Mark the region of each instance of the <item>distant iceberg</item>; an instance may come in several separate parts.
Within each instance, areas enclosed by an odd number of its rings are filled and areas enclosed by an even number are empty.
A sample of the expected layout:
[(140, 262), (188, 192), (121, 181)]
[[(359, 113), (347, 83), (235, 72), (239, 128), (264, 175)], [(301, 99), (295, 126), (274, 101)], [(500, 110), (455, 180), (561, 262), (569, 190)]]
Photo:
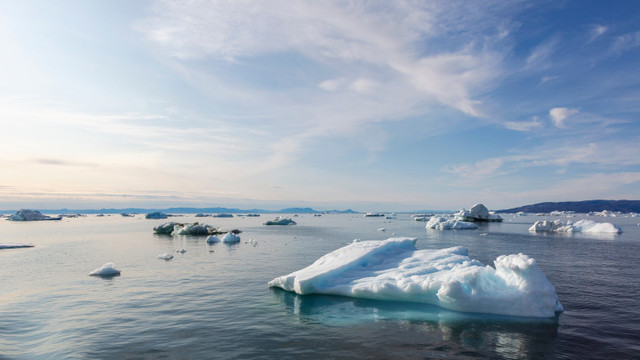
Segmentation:
[(500, 216), (495, 214), (491, 214), (486, 207), (482, 204), (476, 204), (469, 210), (462, 209), (455, 215), (458, 220), (470, 222), (500, 222), (504, 220)]
[(271, 220), (264, 223), (264, 225), (294, 225), (298, 224), (294, 221), (292, 219), (278, 216), (278, 217), (275, 218), (275, 220)]
[(35, 246), (31, 244), (0, 244), (0, 250), (5, 249), (28, 248), (33, 247)]
[(114, 263), (109, 262), (98, 268), (92, 271), (89, 275), (91, 276), (108, 277), (119, 276), (122, 272), (116, 268), (114, 264)]
[(43, 215), (40, 211), (36, 210), (23, 209), (16, 212), (16, 214), (9, 216), (8, 220), (13, 221), (35, 221), (56, 220), (61, 220), (62, 216), (54, 217)]
[(366, 217), (383, 217), (386, 215), (383, 213), (368, 212), (363, 216)]
[(456, 311), (542, 318), (552, 318), (563, 309), (552, 286), (534, 259), (522, 254), (499, 256), (494, 262), (495, 268), (485, 266), (469, 257), (465, 248), (459, 246), (438, 250), (416, 250), (416, 238), (391, 238), (383, 241), (362, 241), (353, 243), (323, 256), (309, 266), (293, 273), (273, 279), (268, 285), (301, 294), (329, 294), (371, 299), (425, 303)]
[(449, 219), (442, 217), (438, 217), (434, 216), (429, 219), (426, 225), (426, 229), (447, 230), (477, 229), (478, 227), (475, 223), (456, 220), (457, 219)]
[(149, 213), (144, 217), (147, 219), (165, 219), (169, 216), (167, 214), (160, 212), (151, 212), (153, 213)]
[(590, 220), (580, 220), (575, 223), (569, 222), (564, 222), (560, 220), (556, 220), (552, 221), (538, 221), (532, 225), (528, 230), (532, 232), (558, 232), (575, 233), (579, 232), (584, 233), (604, 233), (617, 234), (622, 233), (622, 229), (617, 225), (610, 223), (600, 223)]

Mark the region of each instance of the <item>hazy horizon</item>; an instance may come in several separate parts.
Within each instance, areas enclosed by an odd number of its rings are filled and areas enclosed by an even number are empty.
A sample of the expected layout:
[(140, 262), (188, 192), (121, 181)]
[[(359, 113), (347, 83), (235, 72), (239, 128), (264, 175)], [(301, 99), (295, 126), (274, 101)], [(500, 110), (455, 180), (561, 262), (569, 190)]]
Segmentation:
[(640, 107), (640, 2), (636, 1), (509, 1), (455, 2), (447, 1), (135, 1), (26, 1), (0, 3), (0, 33), (3, 43), (0, 71), (0, 208), (67, 209), (111, 208), (230, 207), (284, 208), (293, 206), (368, 211), (454, 210), (482, 203), (492, 210), (550, 201), (576, 201), (588, 199), (636, 199), (640, 191)]

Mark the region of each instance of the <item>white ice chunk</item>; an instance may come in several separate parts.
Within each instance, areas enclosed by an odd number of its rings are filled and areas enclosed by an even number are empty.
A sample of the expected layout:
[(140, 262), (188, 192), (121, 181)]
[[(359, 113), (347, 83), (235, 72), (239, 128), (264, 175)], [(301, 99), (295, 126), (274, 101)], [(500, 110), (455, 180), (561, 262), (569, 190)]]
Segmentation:
[(119, 276), (122, 272), (116, 268), (114, 263), (109, 262), (98, 268), (92, 271), (89, 275), (92, 276), (108, 277)]
[(184, 254), (187, 250), (183, 248), (181, 248), (174, 251), (177, 253), (179, 253)]
[(530, 227), (529, 231), (535, 232), (539, 231), (556, 232), (563, 232), (572, 233), (576, 232), (589, 233), (608, 233), (615, 234), (622, 233), (622, 229), (617, 225), (610, 223), (600, 223), (590, 220), (580, 220), (575, 223), (569, 222), (566, 223), (559, 220), (553, 221), (538, 221)]
[(240, 237), (232, 232), (229, 232), (223, 237), (222, 242), (225, 243), (237, 243), (241, 241)]
[(267, 284), (300, 294), (332, 294), (359, 298), (426, 303), (457, 311), (531, 317), (550, 318), (563, 309), (552, 286), (534, 260), (523, 254), (500, 256), (494, 261), (495, 269), (470, 258), (464, 247), (454, 247), (438, 250), (417, 250), (415, 246), (416, 238), (392, 238), (382, 241), (357, 241), (323, 256), (306, 268), (274, 279)]
[(435, 216), (430, 218), (426, 225), (426, 229), (447, 230), (477, 229), (479, 227), (475, 224), (470, 222), (461, 221), (453, 219), (449, 219), (442, 217), (437, 217)]
[(165, 254), (158, 255), (158, 259), (167, 260), (167, 261), (173, 259), (174, 257), (174, 256), (167, 253), (163, 253)]

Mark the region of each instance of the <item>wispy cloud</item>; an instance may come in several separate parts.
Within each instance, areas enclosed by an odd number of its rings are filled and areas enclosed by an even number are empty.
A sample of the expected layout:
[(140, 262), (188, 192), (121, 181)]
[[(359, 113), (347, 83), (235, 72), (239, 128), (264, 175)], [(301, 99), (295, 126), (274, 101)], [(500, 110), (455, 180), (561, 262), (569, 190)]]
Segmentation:
[(612, 51), (619, 54), (640, 46), (640, 31), (635, 31), (637, 32), (627, 33), (619, 36), (615, 38), (612, 44)]
[(596, 25), (592, 25), (589, 31), (589, 40), (590, 42), (595, 40), (604, 34), (608, 29), (608, 27), (603, 25), (595, 24)]
[(517, 131), (523, 131), (525, 132), (534, 130), (535, 129), (544, 126), (537, 116), (534, 116), (531, 121), (521, 121), (517, 122), (513, 121), (508, 121), (504, 122), (504, 126), (509, 129)]
[(553, 122), (557, 127), (561, 128), (565, 126), (564, 121), (568, 118), (580, 112), (576, 109), (574, 109), (563, 107), (558, 107), (556, 108), (552, 108), (549, 112), (550, 117)]

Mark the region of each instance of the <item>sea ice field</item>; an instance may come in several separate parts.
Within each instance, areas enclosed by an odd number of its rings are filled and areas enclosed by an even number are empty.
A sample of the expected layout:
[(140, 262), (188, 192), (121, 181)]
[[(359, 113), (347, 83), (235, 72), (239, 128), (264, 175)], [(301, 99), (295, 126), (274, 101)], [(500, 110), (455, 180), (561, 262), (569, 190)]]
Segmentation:
[[(276, 216), (197, 218), (193, 215), (174, 217), (170, 221), (205, 224), (242, 233), (208, 242), (208, 236), (154, 234), (153, 228), (168, 222), (164, 219), (145, 219), (145, 213), (131, 217), (91, 215), (54, 221), (16, 222), (0, 220), (0, 359), (113, 359), (176, 358), (267, 359), (332, 358), (563, 359), (640, 358), (640, 285), (636, 278), (640, 268), (640, 218), (577, 215), (563, 216), (528, 216), (502, 215), (504, 222), (477, 223), (477, 229), (431, 229), (407, 214), (397, 214), (391, 219), (354, 214), (286, 215), (298, 225), (276, 226), (262, 225)], [(537, 221), (560, 221), (582, 231), (528, 231)], [(610, 231), (617, 228), (599, 223), (615, 223), (622, 233)]]

